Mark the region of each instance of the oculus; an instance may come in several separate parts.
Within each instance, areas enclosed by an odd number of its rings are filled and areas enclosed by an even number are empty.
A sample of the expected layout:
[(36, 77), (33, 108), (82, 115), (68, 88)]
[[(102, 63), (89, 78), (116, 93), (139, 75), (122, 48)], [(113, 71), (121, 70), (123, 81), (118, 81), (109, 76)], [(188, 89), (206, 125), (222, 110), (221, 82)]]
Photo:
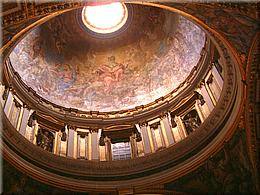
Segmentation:
[(87, 6), (82, 9), (82, 20), (84, 25), (89, 29), (94, 32), (104, 34), (116, 32), (118, 30), (122, 27), (123, 27), (127, 20), (128, 16), (128, 12), (127, 8), (125, 4), (118, 2), (114, 2), (116, 3), (112, 3), (100, 5)]

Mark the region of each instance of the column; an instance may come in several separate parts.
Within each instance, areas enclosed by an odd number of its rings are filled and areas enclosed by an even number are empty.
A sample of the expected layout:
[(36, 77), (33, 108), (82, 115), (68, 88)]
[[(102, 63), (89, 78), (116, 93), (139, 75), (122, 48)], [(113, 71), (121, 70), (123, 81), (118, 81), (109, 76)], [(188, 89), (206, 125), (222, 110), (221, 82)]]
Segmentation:
[(101, 129), (99, 130), (92, 130), (90, 134), (89, 133), (91, 145), (91, 153), (90, 157), (91, 155), (90, 159), (93, 160), (98, 160), (99, 158), (99, 142), (98, 144), (99, 139), (98, 135), (101, 134)]
[(152, 152), (154, 152), (158, 150), (158, 144), (157, 144), (155, 132), (156, 128), (152, 126), (148, 125), (147, 129), (149, 138), (151, 143), (152, 148)]
[(153, 134), (149, 125), (147, 125), (147, 128), (146, 128), (148, 136), (148, 140), (149, 140), (151, 148), (151, 152), (155, 152), (155, 144), (154, 146), (155, 143)]
[(3, 108), (4, 108), (4, 105), (5, 101), (3, 95), (4, 97), (4, 93), (6, 93), (6, 90), (4, 85), (0, 84), (0, 102)]
[(20, 122), (19, 119), (21, 117), (22, 111), (21, 113), (22, 109), (21, 108), (23, 103), (14, 95), (13, 96), (13, 102), (10, 114), (9, 115), (9, 119), (13, 126), (18, 130), (19, 125), (20, 127), (19, 122)]
[(205, 82), (205, 87), (212, 102), (215, 107), (216, 104), (217, 103), (215, 98), (209, 86), (209, 84), (213, 82), (213, 77), (211, 73), (210, 75)]
[(99, 142), (98, 140), (99, 146), (99, 157), (100, 161), (106, 161), (106, 150), (104, 138), (105, 140), (105, 138), (103, 134), (101, 129), (99, 129), (98, 132), (98, 136)]
[(38, 131), (39, 130), (39, 126), (37, 120), (34, 120), (33, 123), (33, 139), (32, 137), (33, 142), (32, 140), (33, 144), (37, 145), (36, 144)]
[(223, 80), (218, 71), (215, 65), (213, 65), (212, 68), (212, 74), (215, 79), (217, 84), (218, 84), (219, 88), (222, 89), (223, 84)]
[(15, 103), (15, 99), (12, 100), (14, 100), (12, 104), (10, 112), (8, 117), (9, 119), (9, 120), (13, 126), (15, 128), (16, 128), (18, 113), (20, 111), (18, 107), (16, 106), (18, 106), (16, 102)]
[(135, 124), (137, 131), (135, 135), (136, 135), (136, 139), (137, 155), (138, 157), (143, 156), (144, 156), (144, 145), (142, 139), (141, 130), (139, 125), (137, 124)]
[(112, 159), (111, 143), (111, 139), (106, 136), (104, 140), (105, 142), (105, 149), (106, 157), (106, 161), (111, 161)]
[[(92, 154), (93, 156), (92, 147), (92, 138), (93, 140), (92, 135), (93, 131), (92, 133), (91, 129), (88, 135), (88, 142), (87, 140), (88, 146), (88, 158), (87, 156), (88, 160), (92, 160)], [(97, 149), (98, 151), (98, 147), (97, 145)]]
[(58, 154), (61, 156), (67, 156), (67, 151), (68, 135), (68, 125), (65, 125), (64, 130), (65, 131), (59, 131), (58, 146)]
[(77, 145), (76, 143), (77, 147), (77, 158), (80, 158), (81, 147), (80, 143), (81, 145), (81, 141), (80, 136), (77, 132), (77, 143), (76, 141)]
[(144, 153), (147, 154), (151, 153), (152, 152), (152, 148), (150, 142), (147, 129), (147, 125), (148, 124), (145, 123), (141, 124), (140, 129), (143, 143), (144, 149)]
[(23, 107), (23, 112), (21, 120), (21, 122), (19, 130), (20, 134), (22, 134), (24, 137), (26, 133), (26, 129), (30, 113), (30, 111), (26, 106), (25, 104)]
[(214, 74), (211, 74), (207, 82), (206, 82), (210, 91), (211, 95), (212, 93), (213, 99), (215, 102), (215, 106), (216, 104), (218, 99), (219, 99), (221, 92), (221, 87), (218, 85), (216, 80), (214, 76), (212, 75)]
[(75, 135), (76, 133), (74, 129), (70, 127), (68, 129), (68, 148), (67, 153), (68, 151), (67, 155), (68, 157), (75, 158), (76, 156), (75, 152), (75, 148), (77, 145), (77, 141), (76, 143), (77, 136), (76, 134), (76, 139), (75, 139)]
[(172, 132), (175, 142), (176, 143), (182, 140), (181, 136), (178, 129), (177, 124), (175, 121), (175, 116), (173, 117), (172, 118), (171, 114), (169, 114), (171, 118), (171, 119), (170, 123), (171, 121)]
[(161, 138), (162, 146), (162, 147), (166, 147), (165, 138), (163, 135), (162, 128), (160, 123), (159, 121), (158, 130)]
[(164, 138), (166, 147), (167, 147), (175, 142), (172, 132), (170, 122), (168, 116), (166, 115), (168, 114), (164, 115), (161, 117), (160, 124), (162, 130), (162, 134)]
[(203, 113), (201, 104), (200, 100), (196, 100), (195, 104), (195, 108), (200, 118), (201, 122), (204, 122), (205, 118), (205, 117)]
[(16, 129), (17, 129), (18, 132), (19, 130), (21, 125), (22, 119), (23, 114), (24, 110), (23, 106), (20, 107), (20, 112), (18, 117)]
[(183, 138), (187, 137), (187, 135), (185, 125), (184, 125), (180, 116), (175, 116), (175, 123), (176, 121), (178, 131), (180, 135), (181, 139), (185, 139)]
[(53, 153), (57, 155), (59, 155), (59, 150), (61, 138), (61, 131), (57, 132), (55, 132), (54, 145)]
[(85, 159), (87, 159), (88, 161), (89, 151), (88, 153), (89, 149), (88, 144), (88, 139), (89, 133), (87, 133), (85, 137)]
[(4, 111), (7, 117), (9, 118), (9, 114), (13, 103), (13, 95), (10, 89), (8, 95), (6, 102), (5, 101)]
[(25, 135), (24, 135), (26, 139), (27, 139), (31, 142), (33, 142), (33, 131), (34, 125), (33, 127), (34, 123), (34, 119), (33, 121), (35, 111), (34, 110), (30, 110), (29, 113), (29, 118), (27, 119), (27, 123), (25, 129), (26, 127), (25, 131)]
[(132, 158), (136, 158), (137, 156), (137, 148), (136, 135), (134, 132), (130, 137), (131, 151), (131, 156)]
[(201, 84), (200, 92), (199, 92), (203, 97), (208, 107), (210, 112), (214, 109), (214, 105), (209, 95), (207, 90), (206, 89), (205, 84), (203, 84), (202, 86)]

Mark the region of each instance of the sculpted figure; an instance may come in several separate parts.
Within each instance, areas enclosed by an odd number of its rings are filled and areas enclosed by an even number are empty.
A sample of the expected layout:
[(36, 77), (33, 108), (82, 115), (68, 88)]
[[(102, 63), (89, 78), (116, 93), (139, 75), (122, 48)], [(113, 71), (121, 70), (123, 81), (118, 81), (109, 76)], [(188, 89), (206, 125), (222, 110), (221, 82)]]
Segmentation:
[(196, 111), (192, 111), (192, 113), (188, 113), (184, 118), (184, 123), (188, 134), (194, 131), (200, 126), (201, 122), (198, 115)]
[(37, 145), (41, 147), (42, 148), (47, 151), (52, 152), (53, 146), (53, 139), (54, 139), (52, 135), (52, 134), (47, 131), (44, 131), (40, 129), (36, 138), (37, 142)]

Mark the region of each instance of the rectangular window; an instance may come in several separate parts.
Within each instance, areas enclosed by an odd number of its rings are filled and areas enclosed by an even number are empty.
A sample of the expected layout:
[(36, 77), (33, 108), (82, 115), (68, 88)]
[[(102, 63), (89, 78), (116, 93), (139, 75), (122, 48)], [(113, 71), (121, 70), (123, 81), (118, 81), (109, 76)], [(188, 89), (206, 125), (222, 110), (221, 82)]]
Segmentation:
[(128, 142), (122, 142), (118, 143), (112, 144), (112, 159), (115, 160), (119, 160), (130, 159), (131, 157), (131, 150), (130, 143)]

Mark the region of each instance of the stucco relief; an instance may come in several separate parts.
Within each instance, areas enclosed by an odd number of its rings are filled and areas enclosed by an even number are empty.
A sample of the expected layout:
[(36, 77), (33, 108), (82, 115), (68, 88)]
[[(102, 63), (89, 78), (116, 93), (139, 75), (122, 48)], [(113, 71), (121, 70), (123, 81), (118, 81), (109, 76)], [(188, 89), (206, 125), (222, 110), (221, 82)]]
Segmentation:
[(111, 49), (107, 47), (101, 50), (97, 50), (83, 41), (81, 45), (72, 43), (73, 37), (77, 37), (77, 34), (69, 32), (69, 27), (65, 28), (55, 28), (54, 23), (49, 22), (31, 31), (15, 48), (10, 56), (11, 62), (14, 68), (20, 75), (23, 81), (40, 95), (44, 98), (56, 104), (66, 107), (77, 108), (81, 110), (92, 110), (107, 111), (127, 109), (140, 105), (146, 104), (169, 93), (185, 80), (194, 66), (199, 62), (200, 54), (205, 42), (205, 34), (201, 29), (189, 21), (182, 17), (172, 13), (164, 11), (161, 11), (149, 17), (151, 19), (142, 27), (140, 23), (141, 36), (137, 40), (125, 45)]

